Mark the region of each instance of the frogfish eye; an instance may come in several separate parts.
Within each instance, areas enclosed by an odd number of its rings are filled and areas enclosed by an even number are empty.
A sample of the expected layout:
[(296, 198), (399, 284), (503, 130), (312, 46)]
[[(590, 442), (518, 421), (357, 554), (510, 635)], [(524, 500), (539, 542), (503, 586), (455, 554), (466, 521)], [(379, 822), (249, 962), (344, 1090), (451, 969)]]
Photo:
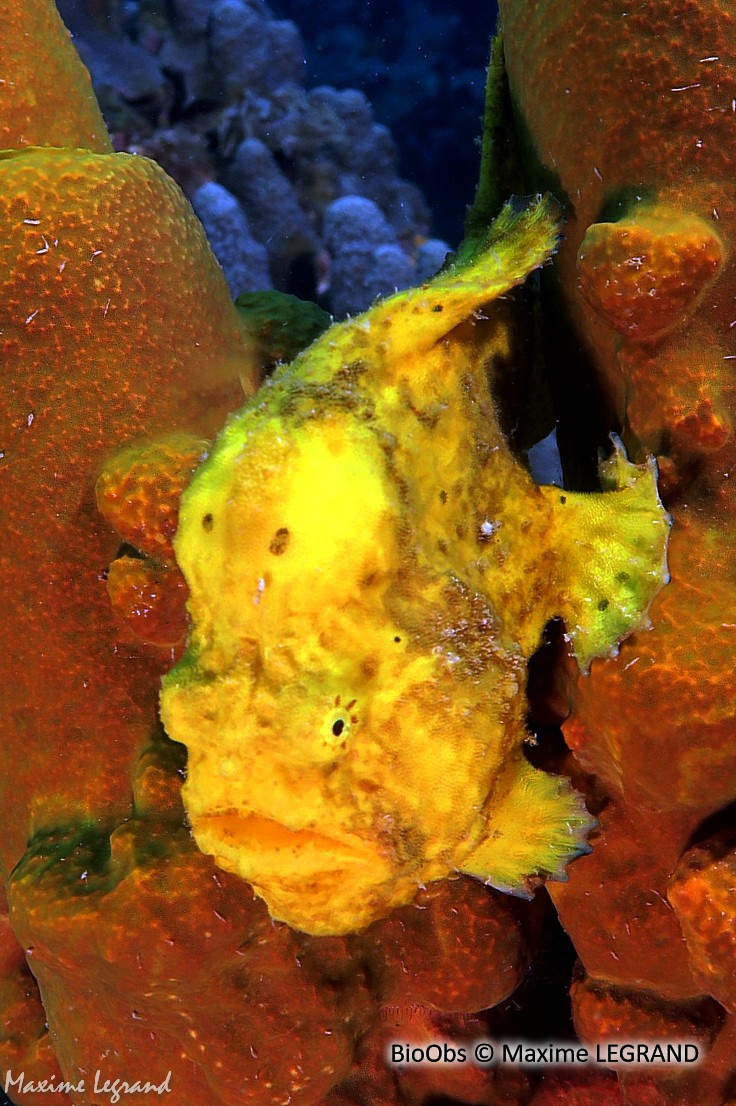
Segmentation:
[(347, 741), (355, 724), (358, 720), (356, 715), (350, 711), (355, 704), (355, 699), (345, 707), (337, 703), (334, 710), (327, 716), (323, 730), (323, 738), (326, 744), (333, 746), (345, 747)]
[(330, 713), (326, 721), (323, 734), (325, 742), (329, 745), (338, 746), (343, 745), (350, 735), (351, 721), (349, 714), (343, 709), (338, 708)]

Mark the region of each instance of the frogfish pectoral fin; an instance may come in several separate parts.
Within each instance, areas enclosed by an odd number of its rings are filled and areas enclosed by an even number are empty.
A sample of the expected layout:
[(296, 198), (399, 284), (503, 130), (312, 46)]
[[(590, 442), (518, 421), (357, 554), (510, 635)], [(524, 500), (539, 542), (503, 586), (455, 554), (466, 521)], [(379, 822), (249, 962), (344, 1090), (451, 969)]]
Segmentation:
[(566, 864), (577, 856), (590, 851), (586, 837), (596, 824), (586, 808), (582, 796), (572, 788), (567, 779), (534, 768), (522, 758), (513, 766), (514, 778), (498, 804), (494, 804), (490, 814), (488, 835), (481, 843), (461, 864), (461, 871), (504, 891), (524, 897), (531, 897), (537, 876), (563, 880)]
[(599, 466), (602, 489), (609, 494), (578, 493), (545, 487), (540, 490), (551, 502), (554, 533), (552, 545), (566, 562), (564, 577), (568, 581), (559, 610), (581, 670), (585, 673), (595, 657), (613, 653), (624, 636), (649, 626), (647, 611), (653, 599), (669, 579), (666, 558), (670, 519), (658, 497), (656, 464), (652, 460), (640, 466), (629, 462), (619, 438), (612, 434), (613, 455)]

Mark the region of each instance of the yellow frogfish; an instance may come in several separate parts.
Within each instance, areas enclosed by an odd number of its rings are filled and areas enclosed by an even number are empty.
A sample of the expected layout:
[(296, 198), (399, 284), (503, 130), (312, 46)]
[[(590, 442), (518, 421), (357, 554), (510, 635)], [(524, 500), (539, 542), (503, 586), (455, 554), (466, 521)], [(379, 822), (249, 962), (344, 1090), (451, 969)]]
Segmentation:
[(633, 466), (618, 447), (600, 470), (604, 493), (582, 494), (536, 485), (510, 451), (499, 426), (492, 393), (494, 363), (508, 354), (508, 328), (494, 302), (544, 262), (555, 248), (555, 222), (542, 201), (519, 215), (505, 208), (480, 247), (460, 257), (429, 283), (379, 302), (364, 315), (333, 326), (290, 364), (280, 367), (225, 428), (183, 497), (175, 550), (190, 590), (191, 633), (186, 654), (164, 680), (162, 715), (167, 732), (188, 749), (188, 777), (182, 794), (198, 848), (254, 886), (275, 918), (314, 935), (352, 933), (414, 898), (419, 886), (460, 871), (527, 897), (541, 877), (564, 878), (565, 863), (585, 850), (591, 818), (567, 780), (533, 768), (525, 757), (526, 667), (550, 618), (561, 617), (581, 668), (644, 622), (647, 605), (664, 582), (668, 521), (657, 497), (654, 465)]

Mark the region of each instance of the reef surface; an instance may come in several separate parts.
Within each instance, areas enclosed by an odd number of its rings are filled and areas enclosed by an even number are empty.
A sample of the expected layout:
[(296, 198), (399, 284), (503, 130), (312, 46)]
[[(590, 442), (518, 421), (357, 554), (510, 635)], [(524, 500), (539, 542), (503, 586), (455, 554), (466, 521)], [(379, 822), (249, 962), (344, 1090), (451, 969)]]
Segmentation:
[[(455, 507), (448, 535), (434, 484), (415, 477), (440, 465), (431, 434), (449, 409), (468, 431), (451, 458), (467, 500), (496, 462), (515, 507), (503, 521), (526, 568), (497, 601), (490, 639), (517, 684), (497, 724), (511, 723), (518, 769), (524, 736), (535, 734), (528, 779), (568, 777), (598, 821), (590, 853), (568, 864), (569, 881), (517, 899), (466, 875), (430, 881), (409, 900), (320, 937), (275, 920), (245, 879), (198, 846), (184, 807), (197, 788), (194, 763), (158, 722), (159, 683), (191, 640), (193, 651), (167, 679), (171, 689), (201, 650), (208, 609), (228, 591), (197, 592), (196, 565), (207, 561), (187, 504), (237, 488), (229, 449), (264, 396), (279, 396), (305, 423), (335, 420), (336, 390), (318, 352), (351, 329), (325, 333), (295, 362), (320, 377), (305, 397), (284, 368), (257, 394), (263, 376), (322, 332), (326, 320), (291, 303), (233, 302), (229, 286), (184, 195), (152, 160), (113, 150), (86, 75), (50, 2), (8, 0), (0, 14), (3, 152), (0, 162), (2, 585), (2, 695), (6, 728), (0, 749), (3, 897), (0, 907), (0, 1065), (29, 1084), (10, 1087), (14, 1101), (45, 1106), (53, 1083), (55, 1102), (97, 1106), (93, 1076), (171, 1084), (174, 1106), (431, 1106), (553, 1105), (727, 1106), (736, 1095), (731, 609), (733, 276), (732, 97), (736, 26), (726, 3), (673, 0), (659, 7), (563, 0), (501, 3), (505, 41), (491, 68), (480, 183), (460, 258), (439, 277), (431, 311), (391, 330), (390, 313), (418, 303), (413, 292), (379, 304), (362, 336), (366, 361), (412, 365), (422, 317), (430, 384), (467, 357), (485, 386), (418, 406), (400, 372), (380, 393), (383, 471), (394, 505), (395, 537), (412, 547), (411, 525), (432, 537), (433, 570), (451, 545), (465, 556), (492, 520)], [(256, 0), (220, 0), (216, 24), (207, 5), (178, 3), (175, 33), (155, 6), (136, 9), (151, 36), (128, 56), (129, 102), (159, 107), (164, 56), (180, 101), (216, 121), (215, 149), (231, 151), (232, 182), (216, 180), (199, 136), (185, 186), (209, 228), (235, 228), (248, 248), (237, 263), (292, 291), (329, 284), (321, 254), (361, 218), (375, 259), (418, 261), (417, 193), (397, 182), (393, 154), (360, 96), (302, 88), (299, 34)], [(652, 602), (649, 620), (607, 660), (575, 646), (584, 623), (558, 585), (598, 570), (600, 547), (580, 546), (574, 572), (555, 575), (575, 534), (529, 523), (526, 500), (627, 501), (622, 452), (601, 468), (621, 491), (599, 495), (597, 453), (614, 430), (650, 479), (655, 455), (661, 495), (673, 519), (669, 583)], [(693, 1040), (706, 1056), (696, 1068), (527, 1068), (523, 1064), (387, 1066), (386, 1044), (443, 1041), (458, 1049), (484, 1036), (570, 1041)], [(552, 243), (466, 311), (461, 275), (508, 195), (552, 191), (566, 224), (556, 258), (522, 289), (512, 290)], [(538, 489), (523, 467), (530, 426), (549, 423), (554, 411), (567, 488)], [(264, 133), (315, 136), (301, 164), (305, 189), (327, 183), (319, 225)], [(449, 651), (443, 628), (470, 639), (484, 621), (477, 605), (444, 606), (423, 641)], [(430, 593), (436, 582), (416, 555), (396, 574), (409, 636), (417, 582)], [(238, 635), (218, 617), (211, 685), (233, 676), (221, 660)], [(208, 68), (195, 65), (198, 38), (220, 57), (225, 89), (207, 88)], [(353, 418), (362, 400), (353, 357), (338, 397)], [(618, 617), (620, 601), (582, 589), (597, 617)], [(344, 700), (328, 711), (329, 732), (355, 726)], [(308, 175), (320, 142), (337, 139), (322, 177)], [(235, 496), (235, 549), (246, 548), (251, 530)], [(626, 575), (631, 559), (609, 540), (603, 548)], [(110, 37), (89, 31), (88, 48), (104, 58)], [(246, 399), (250, 403), (212, 451), (214, 436)], [(354, 185), (365, 180), (390, 189), (371, 196)], [(363, 269), (357, 291), (381, 292)], [(274, 209), (289, 234), (273, 238)], [(88, 24), (110, 8), (86, 6)], [(192, 577), (190, 628), (184, 567)], [(464, 305), (448, 330), (449, 303)], [(247, 28), (254, 50), (235, 48)], [(266, 83), (271, 100), (246, 95)], [(420, 816), (428, 791), (414, 789)], [(418, 855), (416, 836), (401, 857)]]

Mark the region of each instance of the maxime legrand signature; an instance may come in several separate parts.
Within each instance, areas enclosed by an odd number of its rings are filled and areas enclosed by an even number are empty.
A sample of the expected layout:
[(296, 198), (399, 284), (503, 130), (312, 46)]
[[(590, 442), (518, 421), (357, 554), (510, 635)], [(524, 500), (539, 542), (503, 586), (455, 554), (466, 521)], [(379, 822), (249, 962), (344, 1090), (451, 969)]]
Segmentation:
[(160, 1083), (156, 1084), (146, 1080), (138, 1080), (131, 1082), (121, 1079), (105, 1078), (101, 1070), (95, 1071), (93, 1085), (88, 1092), (85, 1078), (76, 1082), (62, 1081), (53, 1078), (38, 1080), (26, 1080), (24, 1071), (16, 1075), (9, 1069), (5, 1075), (4, 1088), (6, 1095), (13, 1089), (22, 1093), (45, 1094), (61, 1093), (71, 1095), (90, 1094), (106, 1098), (112, 1106), (119, 1102), (122, 1095), (149, 1093), (154, 1092), (160, 1094), (170, 1093), (171, 1070)]

